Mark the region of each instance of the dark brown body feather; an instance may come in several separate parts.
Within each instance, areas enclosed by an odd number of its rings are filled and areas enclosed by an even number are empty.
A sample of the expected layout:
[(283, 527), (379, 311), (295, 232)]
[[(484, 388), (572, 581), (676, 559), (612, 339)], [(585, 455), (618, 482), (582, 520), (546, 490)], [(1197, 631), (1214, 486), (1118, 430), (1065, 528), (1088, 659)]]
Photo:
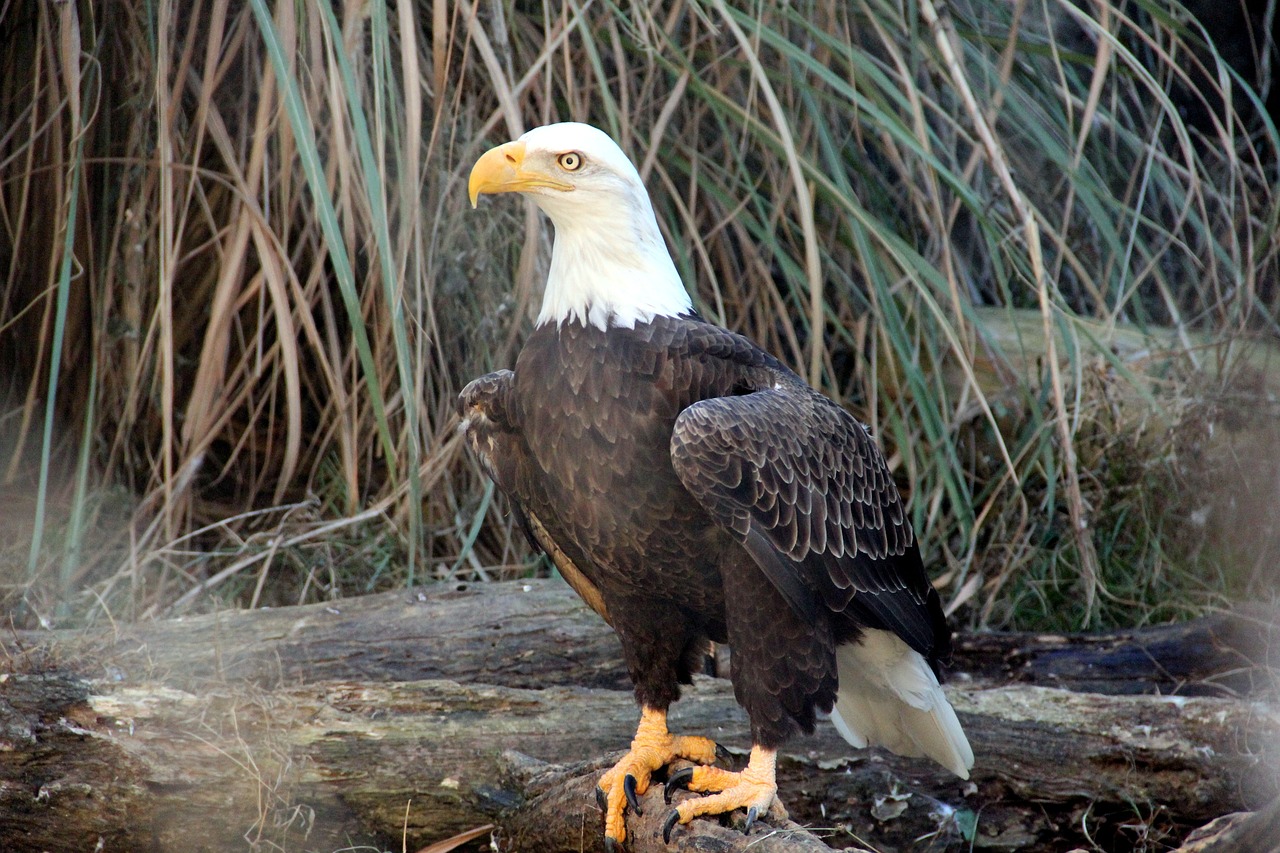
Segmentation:
[(796, 730), (812, 731), (816, 710), (829, 711), (837, 693), (835, 647), (856, 639), (864, 626), (892, 630), (934, 664), (949, 651), (949, 636), (936, 594), (928, 583), (904, 508), (880, 452), (859, 423), (746, 339), (693, 317), (661, 317), (630, 329), (547, 323), (532, 333), (513, 372), (499, 371), (471, 382), (459, 400), (470, 447), (518, 512), (532, 541), (551, 556), (572, 586), (617, 630), (640, 703), (665, 710), (697, 667), (709, 640), (731, 644), (734, 693), (751, 718), (755, 743), (775, 748)]

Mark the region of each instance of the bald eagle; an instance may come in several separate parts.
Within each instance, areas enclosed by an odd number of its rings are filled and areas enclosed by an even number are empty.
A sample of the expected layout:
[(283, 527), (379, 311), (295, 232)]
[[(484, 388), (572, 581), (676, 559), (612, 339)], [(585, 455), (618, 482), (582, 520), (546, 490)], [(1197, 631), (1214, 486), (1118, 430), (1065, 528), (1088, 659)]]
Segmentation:
[[(550, 557), (570, 584), (617, 632), (642, 715), (629, 752), (599, 780), (606, 848), (614, 851), (626, 838), (624, 810), (648, 789), (653, 773), (679, 757), (697, 765), (671, 774), (665, 786), (708, 794), (681, 802), (667, 817), (664, 834), (698, 816), (748, 809), (748, 826), (774, 802), (776, 751), (792, 734), (812, 732), (821, 711), (853, 746), (881, 745), (901, 754), (930, 757), (964, 779), (973, 763), (971, 747), (938, 681), (938, 664), (950, 654), (950, 635), (937, 594), (926, 575), (910, 522), (883, 456), (862, 424), (748, 339), (706, 321), (696, 313), (666, 247), (639, 172), (609, 135), (587, 124), (563, 123), (537, 128), (482, 155), (469, 176), (469, 195), (516, 192), (527, 195), (554, 223), (554, 241), (542, 309), (514, 368), (476, 378), (462, 392), (458, 405), (467, 446), (509, 501), (533, 543)], [(729, 644), (734, 695), (749, 715), (753, 745), (746, 769), (733, 773), (714, 766), (716, 745), (707, 738), (669, 734), (666, 714), (713, 642)]]

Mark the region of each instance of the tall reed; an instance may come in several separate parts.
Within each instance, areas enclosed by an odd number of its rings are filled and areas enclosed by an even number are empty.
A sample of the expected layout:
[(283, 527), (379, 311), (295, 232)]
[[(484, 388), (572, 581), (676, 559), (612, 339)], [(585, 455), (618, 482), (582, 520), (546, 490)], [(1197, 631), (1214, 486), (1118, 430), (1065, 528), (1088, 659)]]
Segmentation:
[(1276, 368), (1261, 355), (1277, 332), (1277, 133), (1248, 84), (1224, 65), (1180, 7), (1154, 0), (1077, 5), (1067, 0), (896, 4), (875, 0), (737, 5), (721, 0), (656, 4), (283, 4), (161, 0), (157, 4), (17, 3), (3, 7), (0, 130), (4, 489), (34, 493), (14, 587), (34, 610), (134, 616), (210, 600), (258, 604), (333, 596), (435, 577), (499, 577), (533, 570), (528, 549), (454, 436), (453, 399), (467, 378), (511, 362), (536, 308), (550, 234), (523, 204), (466, 209), (464, 175), (482, 148), (554, 119), (592, 120), (616, 136), (641, 167), (678, 263), (704, 314), (752, 336), (866, 420), (889, 451), (947, 601), (970, 621), (1078, 626), (1176, 615), (1260, 584), (1256, 564), (1280, 551), (1280, 530), (1243, 544), (1199, 518), (1227, 512), (1230, 494), (1208, 472), (1231, 453), (1207, 439), (1197, 462), (1186, 448), (1243, 410), (1252, 413), (1232, 436), (1274, 450), (1264, 425)]

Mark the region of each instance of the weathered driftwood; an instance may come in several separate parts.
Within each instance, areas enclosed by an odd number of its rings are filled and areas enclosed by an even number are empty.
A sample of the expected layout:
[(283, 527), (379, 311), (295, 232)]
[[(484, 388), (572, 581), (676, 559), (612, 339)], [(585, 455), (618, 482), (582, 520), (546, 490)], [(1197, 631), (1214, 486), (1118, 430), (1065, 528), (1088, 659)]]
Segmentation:
[[(328, 682), (263, 691), (237, 686), (211, 687), (196, 694), (159, 685), (93, 686), (66, 676), (12, 676), (0, 685), (3, 749), (0, 753), (0, 834), (14, 850), (91, 849), (102, 836), (106, 849), (235, 850), (245, 836), (288, 846), (305, 838), (308, 849), (340, 848), (354, 839), (385, 843), (405, 832), (413, 843), (436, 840), (485, 822), (497, 822), (514, 850), (594, 849), (600, 820), (590, 793), (604, 756), (629, 739), (636, 711), (624, 692), (557, 687), (535, 690), (435, 681), (383, 684)], [(781, 773), (784, 800), (800, 822), (890, 845), (931, 833), (960, 842), (967, 818), (990, 811), (978, 824), (979, 842), (1041, 841), (1058, 833), (1050, 807), (1114, 809), (1149, 803), (1193, 823), (1263, 802), (1275, 792), (1265, 764), (1280, 758), (1280, 714), (1263, 706), (1218, 699), (1105, 698), (1034, 686), (952, 691), (979, 758), (971, 788), (921, 762), (850, 750), (829, 730), (797, 742)], [(676, 706), (675, 729), (711, 733), (729, 747), (747, 747), (746, 724), (723, 680), (704, 679)], [(657, 850), (655, 821), (665, 812), (657, 788), (646, 798), (643, 818), (632, 820), (633, 851)], [(706, 851), (716, 824), (700, 822), (676, 835)], [(539, 762), (592, 761), (574, 773)]]
[(1224, 816), (1193, 832), (1175, 853), (1277, 853), (1280, 849), (1280, 797), (1264, 808), (1255, 813), (1237, 813)]
[[(13, 659), (50, 658), (55, 662), (82, 662), (82, 674), (125, 682), (152, 681), (195, 686), (211, 679), (263, 686), (329, 680), (407, 681), (437, 678), (535, 688), (553, 684), (630, 689), (615, 634), (560, 580), (532, 580), (524, 582), (460, 585), (423, 591), (387, 593), (331, 603), (269, 610), (233, 611), (133, 625), (110, 626), (84, 631), (21, 631), (0, 635), (0, 653)], [(1268, 663), (1280, 660), (1280, 619), (1274, 611), (1248, 608), (1182, 624), (1095, 635), (1048, 635), (1032, 633), (960, 633), (951, 670), (987, 684), (1025, 683), (1112, 694), (1248, 695), (1259, 688), (1276, 686)]]
[(124, 682), (159, 681), (175, 685), (198, 685), (211, 680), (253, 684), (261, 687), (326, 680), (409, 681), (440, 678), (534, 688), (554, 684), (630, 689), (614, 632), (560, 580), (533, 580), (528, 582), (441, 586), (422, 591), (388, 593), (307, 606), (216, 613), (145, 623), (107, 626), (81, 631), (23, 631), (0, 634), (0, 653), (12, 658), (36, 657), (81, 664), (82, 674)]
[(1280, 617), (1273, 609), (1257, 606), (1243, 606), (1229, 612), (1221, 612), (1186, 623), (1153, 626), (1121, 632), (1065, 635), (1025, 633), (962, 633), (956, 636), (955, 666), (958, 670), (995, 683), (1031, 683), (1106, 694), (1252, 695), (1276, 690), (1276, 673), (1273, 667), (1280, 662)]
[[(103, 849), (241, 850), (246, 837), (295, 849), (338, 849), (362, 841), (399, 849), (402, 832), (416, 846), (492, 821), (506, 850), (597, 850), (601, 823), (591, 791), (600, 769), (631, 737), (637, 713), (628, 690), (567, 686), (557, 673), (620, 687), (616, 640), (562, 590), (538, 582), (245, 614), (220, 614), (94, 634), (10, 635), (4, 645), (13, 669), (58, 671), (9, 675), (0, 684), (0, 837), (6, 850)], [(1106, 697), (1027, 685), (984, 688), (1001, 674), (991, 666), (981, 682), (957, 676), (950, 691), (979, 758), (970, 786), (925, 763), (850, 749), (826, 726), (812, 739), (797, 739), (779, 769), (782, 798), (799, 824), (829, 829), (844, 847), (853, 833), (880, 848), (912, 849), (922, 836), (981, 849), (1057, 849), (1085, 824), (1094, 839), (1111, 837), (1125, 850), (1125, 826), (1142, 820), (1179, 833), (1227, 812), (1259, 807), (1275, 795), (1280, 746), (1280, 714), (1261, 702), (1214, 698)], [(711, 734), (732, 749), (748, 746), (746, 723), (723, 680), (702, 679), (673, 710), (674, 729)], [(712, 821), (698, 821), (674, 835), (675, 850), (818, 850), (816, 838), (775, 823), (745, 837)], [(661, 849), (657, 827), (666, 810), (657, 784), (629, 823), (635, 853)], [(1061, 640), (1023, 637), (1013, 649), (1062, 649)], [(1040, 658), (1023, 652), (997, 654), (983, 647), (1014, 675), (1012, 661)]]

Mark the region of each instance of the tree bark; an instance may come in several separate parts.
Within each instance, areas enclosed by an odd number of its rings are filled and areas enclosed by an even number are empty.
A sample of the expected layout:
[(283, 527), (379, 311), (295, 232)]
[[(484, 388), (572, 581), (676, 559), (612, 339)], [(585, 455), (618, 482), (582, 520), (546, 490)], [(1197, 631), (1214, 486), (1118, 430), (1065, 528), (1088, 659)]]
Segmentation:
[(1190, 622), (1105, 633), (1062, 635), (1030, 633), (958, 633), (955, 639), (955, 669), (994, 683), (1027, 683), (1112, 695), (1157, 694), (1239, 696), (1275, 692), (1277, 675), (1268, 665), (1280, 656), (1280, 614), (1271, 608), (1244, 604), (1233, 611), (1216, 613)]
[(1237, 813), (1226, 815), (1191, 833), (1183, 845), (1174, 853), (1277, 853), (1280, 849), (1280, 797), (1264, 808), (1254, 813)]
[[(416, 847), (492, 822), (504, 850), (598, 850), (601, 825), (592, 790), (599, 773), (631, 738), (638, 712), (619, 672), (616, 638), (558, 588), (536, 583), (377, 598), (316, 607), (213, 615), (104, 632), (12, 634), (4, 644), (12, 672), (0, 681), (0, 839), (13, 850), (132, 849), (229, 850), (251, 841), (294, 849), (337, 849), (361, 842), (399, 849), (402, 833)], [(1025, 684), (986, 686), (1065, 646), (1061, 638), (1035, 638), (1043, 652), (984, 653), (1007, 669), (954, 678), (950, 693), (979, 759), (969, 784), (925, 762), (847, 747), (829, 726), (790, 744), (779, 769), (780, 795), (795, 820), (842, 847), (859, 838), (883, 850), (912, 849), (927, 835), (936, 848), (1058, 850), (1083, 830), (1122, 849), (1135, 822), (1176, 837), (1224, 813), (1259, 807), (1277, 795), (1275, 769), (1280, 763), (1280, 713), (1261, 701), (1212, 697), (1100, 696)], [(710, 735), (743, 755), (749, 744), (747, 723), (724, 679), (701, 678), (672, 709), (672, 730)], [(672, 835), (676, 850), (817, 850), (824, 843), (793, 824), (772, 822), (748, 836), (701, 819)], [(633, 853), (661, 850), (662, 788), (655, 784), (628, 823)], [(601, 688), (564, 685), (563, 672)]]
[(329, 680), (407, 681), (440, 678), (534, 688), (560, 684), (630, 690), (616, 635), (559, 580), (533, 580), (525, 582), (451, 585), (375, 595), (299, 607), (221, 612), (146, 623), (108, 626), (78, 631), (18, 631), (0, 639), (7, 654), (61, 662), (76, 659), (102, 667), (98, 670), (81, 669), (86, 675), (128, 683), (158, 681), (177, 686), (195, 686), (211, 680), (253, 684), (261, 687)]
[[(17, 631), (0, 638), (0, 648), (9, 656), (61, 663), (76, 658), (101, 669), (81, 669), (89, 677), (132, 683), (151, 680), (179, 686), (214, 680), (251, 683), (261, 687), (329, 680), (409, 681), (440, 678), (534, 688), (555, 684), (630, 690), (615, 633), (560, 580), (530, 580), (521, 582), (453, 585), (272, 610), (232, 611), (146, 623), (73, 631)], [(1103, 634), (1056, 635), (1026, 632), (956, 634), (952, 673), (986, 684), (1024, 683), (1109, 694), (1248, 695), (1277, 686), (1267, 662), (1280, 659), (1280, 614), (1262, 607), (1245, 607), (1191, 622)]]

